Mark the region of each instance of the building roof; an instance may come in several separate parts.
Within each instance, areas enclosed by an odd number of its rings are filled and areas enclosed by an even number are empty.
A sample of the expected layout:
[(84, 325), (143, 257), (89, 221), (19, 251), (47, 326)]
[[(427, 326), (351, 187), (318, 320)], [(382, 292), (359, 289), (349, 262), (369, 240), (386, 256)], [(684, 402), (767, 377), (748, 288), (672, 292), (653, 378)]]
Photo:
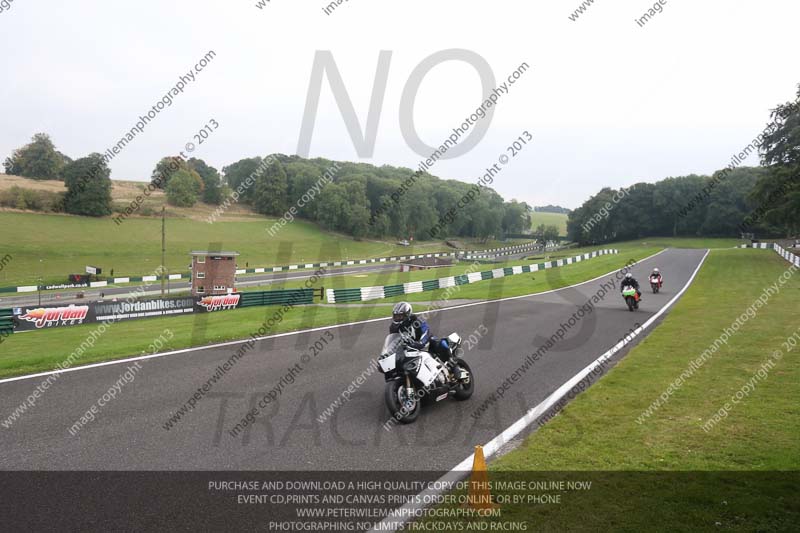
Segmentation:
[(240, 254), (239, 252), (229, 251), (191, 251), (189, 255), (196, 256), (206, 256), (210, 255), (219, 256), (239, 256)]

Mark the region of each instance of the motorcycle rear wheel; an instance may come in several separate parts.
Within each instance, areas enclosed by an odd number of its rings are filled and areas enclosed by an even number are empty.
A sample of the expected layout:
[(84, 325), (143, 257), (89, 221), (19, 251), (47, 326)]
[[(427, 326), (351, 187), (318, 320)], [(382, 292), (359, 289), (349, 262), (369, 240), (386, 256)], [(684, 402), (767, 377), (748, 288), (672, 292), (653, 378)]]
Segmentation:
[[(405, 410), (403, 408), (403, 403), (401, 400), (401, 394), (405, 397), (405, 390), (404, 383), (400, 380), (395, 380), (386, 384), (385, 393), (385, 403), (392, 417), (393, 418), (403, 424), (409, 424), (414, 422), (418, 416), (421, 409), (421, 403), (420, 399), (415, 397), (413, 401), (413, 408)], [(417, 392), (415, 388), (415, 396)]]

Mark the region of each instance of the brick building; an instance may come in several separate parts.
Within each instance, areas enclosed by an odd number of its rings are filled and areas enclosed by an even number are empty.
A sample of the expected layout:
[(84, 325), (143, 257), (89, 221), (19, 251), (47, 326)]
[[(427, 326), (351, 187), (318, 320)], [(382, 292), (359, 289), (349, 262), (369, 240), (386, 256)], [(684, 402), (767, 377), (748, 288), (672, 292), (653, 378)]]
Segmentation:
[(236, 272), (236, 258), (241, 254), (237, 252), (205, 251), (192, 251), (192, 295), (197, 296), (227, 294), (233, 292), (235, 288)]

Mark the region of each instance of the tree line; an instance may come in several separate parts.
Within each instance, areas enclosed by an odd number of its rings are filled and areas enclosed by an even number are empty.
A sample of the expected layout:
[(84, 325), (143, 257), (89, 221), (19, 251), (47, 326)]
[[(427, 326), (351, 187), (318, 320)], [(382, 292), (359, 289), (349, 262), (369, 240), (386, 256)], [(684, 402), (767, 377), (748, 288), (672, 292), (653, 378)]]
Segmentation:
[[(294, 155), (273, 154), (272, 156), (245, 158), (225, 166), (221, 172), (200, 159), (170, 156), (160, 159), (151, 174), (151, 184), (165, 192), (169, 205), (191, 207), (199, 201), (215, 206), (244, 183), (251, 183), (237, 199), (263, 215), (282, 217), (290, 207), (299, 205), (298, 216), (328, 229), (356, 237), (429, 239), (428, 231), (439, 224), (442, 228), (437, 237), (503, 238), (507, 234), (529, 233), (531, 224), (529, 205), (514, 200), (507, 202), (493, 189), (484, 186), (468, 208), (453, 209), (474, 185), (454, 180), (443, 180), (426, 172), (419, 175), (403, 195), (394, 194), (415, 172), (407, 168), (335, 161), (321, 158), (307, 159)], [(41, 133), (34, 136), (30, 143), (16, 150), (4, 163), (6, 173), (37, 179), (61, 179), (68, 191), (60, 197), (60, 205), (50, 206), (47, 210), (90, 216), (106, 216), (112, 212), (110, 171), (103, 156), (95, 153), (75, 161), (58, 151), (47, 134)], [(298, 202), (331, 168), (337, 168), (330, 181), (308, 201)], [(23, 199), (23, 207), (34, 207), (35, 201)], [(378, 212), (381, 205), (388, 205), (388, 209)], [(271, 161), (269, 165), (261, 165), (264, 160)]]
[(793, 237), (800, 232), (800, 99), (799, 85), (796, 102), (779, 105), (771, 114), (772, 122), (763, 135), (759, 147), (761, 166), (719, 170), (711, 176), (692, 175), (668, 178), (654, 183), (638, 183), (626, 189), (603, 188), (570, 214), (567, 225), (568, 239), (583, 244), (612, 242), (654, 236), (700, 236), (739, 237), (744, 234), (753, 234), (757, 237)]
[[(255, 211), (270, 216), (282, 217), (291, 206), (299, 206), (298, 216), (317, 223), (324, 228), (356, 237), (431, 239), (427, 232), (438, 225), (474, 185), (455, 180), (444, 180), (427, 173), (418, 174), (410, 186), (409, 179), (416, 172), (407, 168), (335, 161), (322, 158), (307, 159), (296, 155), (273, 154), (271, 163), (259, 173), (263, 158), (255, 157), (241, 160), (222, 168), (225, 179), (230, 189), (237, 189), (252, 175), (256, 175), (255, 183), (244, 190), (239, 200), (252, 206)], [(528, 205), (514, 200), (507, 202), (491, 188), (482, 188), (481, 193), (464, 209), (458, 209), (446, 220), (440, 237), (502, 238), (505, 234), (518, 234), (527, 231), (531, 225)], [(327, 173), (333, 178), (310, 201), (298, 202)], [(334, 174), (330, 168), (338, 168)]]
[[(237, 200), (266, 216), (283, 217), (290, 207), (297, 208), (297, 216), (353, 237), (431, 239), (431, 228), (437, 228), (436, 237), (502, 238), (508, 235), (530, 233), (532, 208), (517, 200), (506, 201), (490, 187), (480, 187), (476, 196), (474, 184), (440, 178), (406, 168), (276, 154), (242, 159), (217, 170), (200, 159), (173, 156), (162, 158), (152, 171), (151, 184), (165, 191), (169, 204), (188, 207), (199, 201), (217, 205), (234, 190), (243, 189)], [(800, 110), (796, 102), (779, 105), (772, 113), (772, 125), (762, 137), (759, 147), (762, 167), (725, 168), (710, 176), (692, 175), (668, 178), (654, 183), (638, 183), (627, 189), (604, 188), (568, 214), (568, 239), (583, 244), (609, 242), (655, 236), (738, 236), (743, 233), (754, 233), (759, 236), (795, 236), (800, 228)], [(41, 133), (3, 162), (6, 173), (38, 179), (62, 179), (67, 189), (46, 209), (88, 216), (106, 216), (112, 212), (110, 170), (103, 156), (96, 153), (74, 160), (58, 151), (48, 135)], [(324, 174), (333, 176), (317, 193), (309, 195)], [(552, 228), (537, 227), (535, 234), (540, 240), (552, 235)], [(20, 193), (22, 207), (37, 202)], [(539, 209), (550, 212), (566, 211), (556, 205)], [(466, 195), (473, 196), (467, 207), (462, 207)]]

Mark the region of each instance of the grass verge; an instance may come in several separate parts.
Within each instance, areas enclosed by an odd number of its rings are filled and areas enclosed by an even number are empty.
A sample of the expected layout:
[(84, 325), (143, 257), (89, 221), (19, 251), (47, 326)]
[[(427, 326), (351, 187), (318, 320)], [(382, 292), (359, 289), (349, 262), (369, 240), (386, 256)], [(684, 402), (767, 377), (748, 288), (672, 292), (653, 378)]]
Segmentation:
[[(723, 345), (667, 397), (667, 402), (653, 411), (652, 406), (708, 347), (712, 344), (791, 266), (771, 251), (749, 250), (713, 251), (688, 291), (665, 320), (612, 370), (517, 448), (490, 465), (491, 480), (527, 474), (528, 478), (593, 480), (592, 490), (562, 493), (561, 504), (510, 503), (502, 505), (502, 517), (485, 520), (501, 523), (526, 523), (529, 530), (568, 531), (665, 531), (692, 530), (791, 531), (800, 520), (800, 504), (796, 494), (800, 459), (800, 341), (794, 348), (786, 340), (800, 332), (797, 308), (800, 272), (795, 272), (786, 284), (760, 308)], [(702, 427), (723, 408), (727, 414), (708, 430)], [(775, 364), (766, 373), (760, 372), (771, 359)], [(775, 350), (782, 351), (781, 359), (774, 359)]]

